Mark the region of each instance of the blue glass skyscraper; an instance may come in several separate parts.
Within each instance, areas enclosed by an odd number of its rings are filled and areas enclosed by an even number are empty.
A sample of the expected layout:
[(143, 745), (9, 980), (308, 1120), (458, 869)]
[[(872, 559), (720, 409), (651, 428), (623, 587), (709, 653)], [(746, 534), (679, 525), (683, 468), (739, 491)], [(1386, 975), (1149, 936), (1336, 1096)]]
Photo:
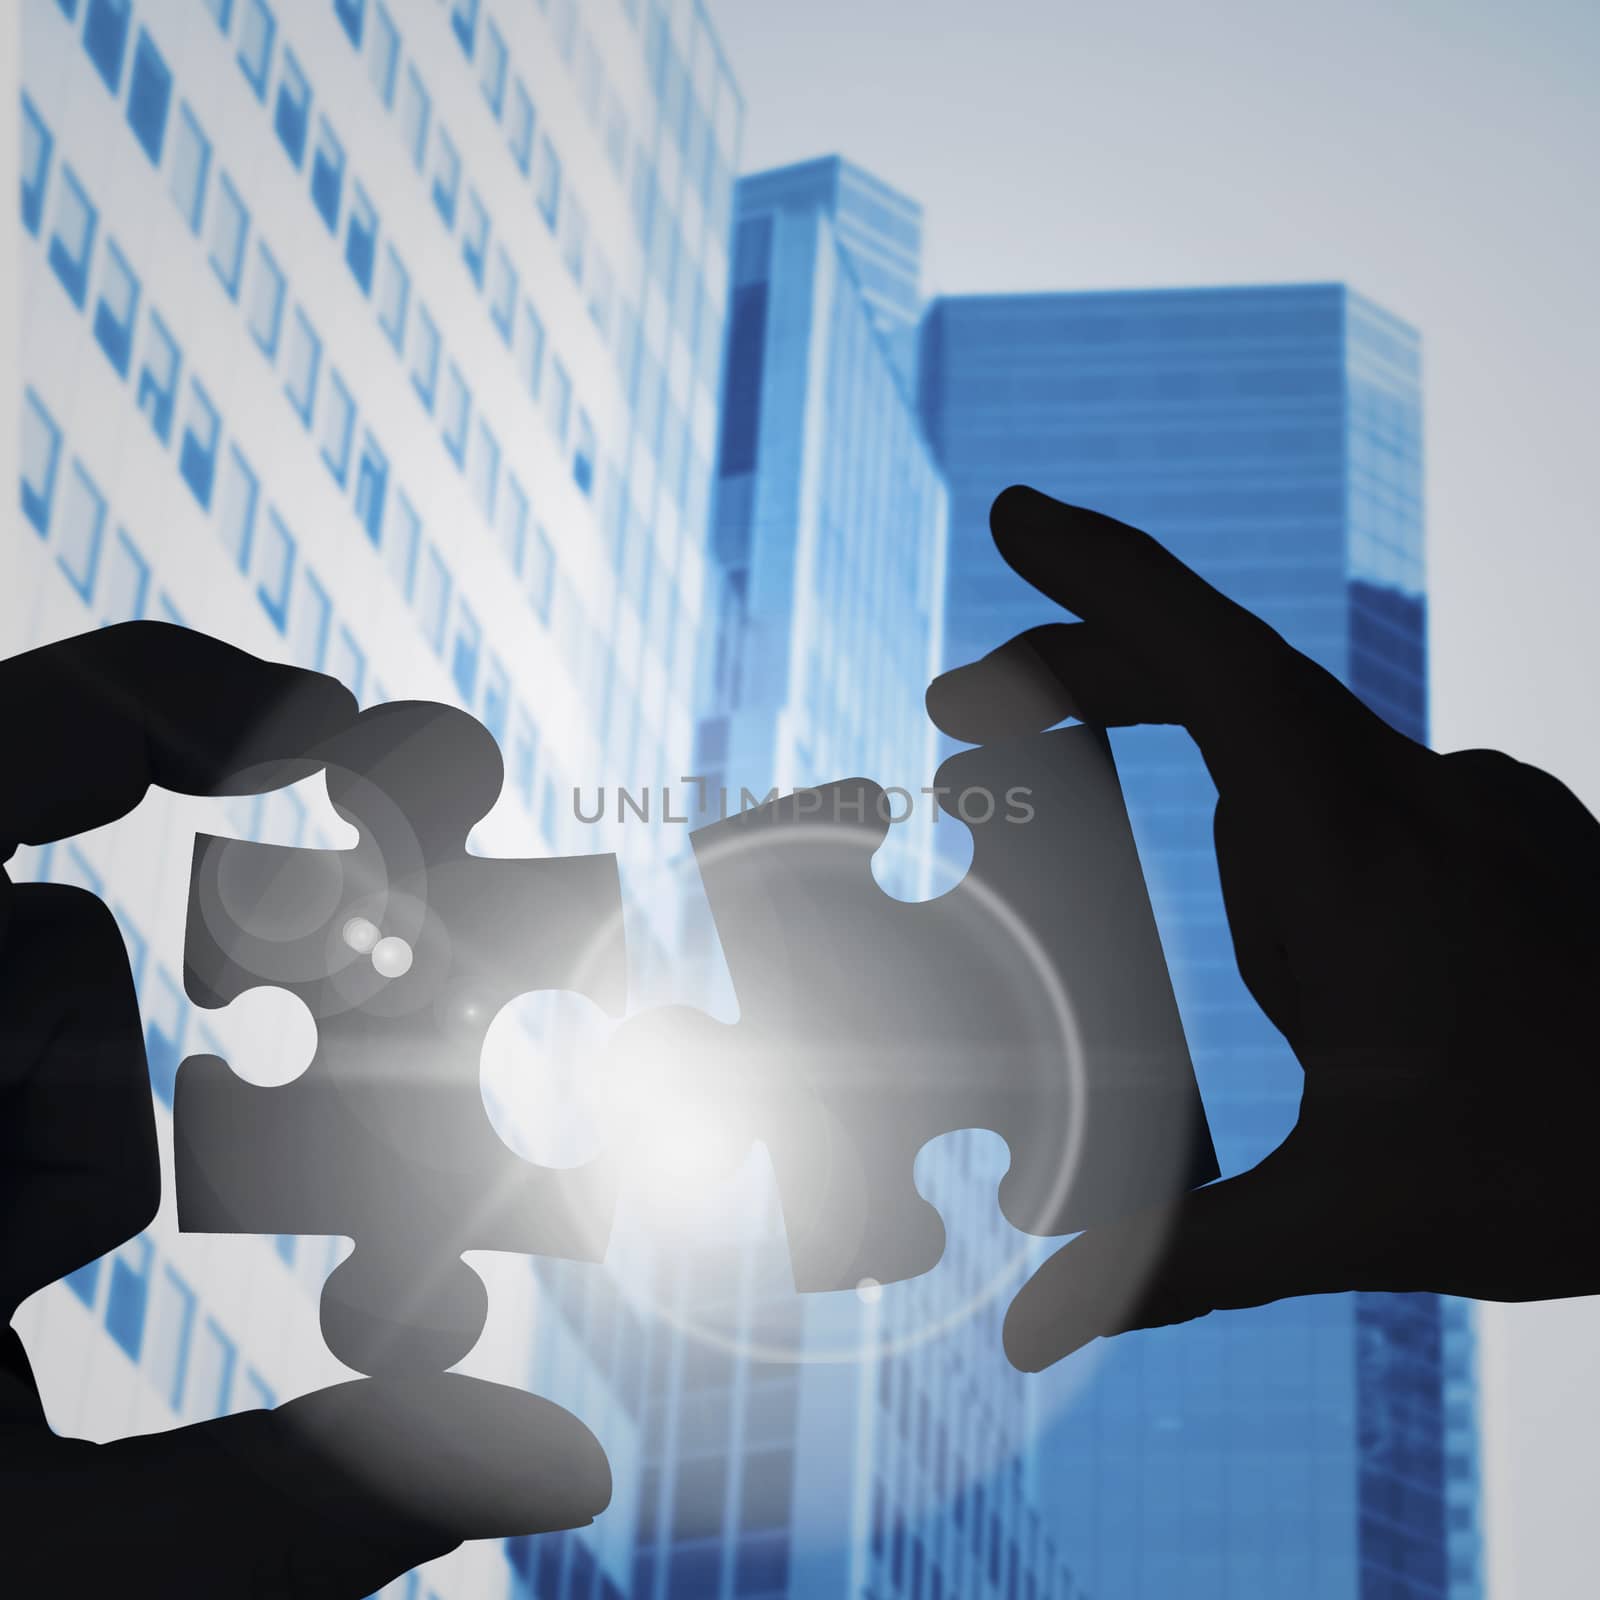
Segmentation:
[[(1377, 306), (1337, 284), (1290, 287), (965, 297), (936, 301), (924, 324), (919, 374), (922, 411), (950, 488), (952, 527), (946, 613), (946, 665), (971, 659), (1055, 611), (1007, 571), (988, 539), (987, 507), (1000, 488), (1019, 481), (1140, 525), (1345, 681), (1394, 725), (1422, 740), (1427, 732), (1419, 350), (1414, 332)], [(1461, 1600), (1479, 1594), (1471, 1320), (1467, 1306), (1432, 1296), (1360, 1295), (1309, 1298), (1112, 1341), (1086, 1390), (1049, 1425), (1037, 1459), (1041, 1508), (1098, 1592), (1140, 1599), (1298, 1594), (1337, 1600)], [(1178, 729), (1147, 728), (1112, 738), (1224, 1172), (1257, 1162), (1293, 1125), (1300, 1070), (1238, 979), (1217, 881), (1210, 826), (1213, 792), (1199, 756)]]
[[(684, 1330), (658, 1351), (666, 1387), (647, 1407), (637, 1600), (743, 1596), (785, 1600), (901, 1595), (933, 1600), (975, 1595), (1073, 1600), (1082, 1593), (1030, 1502), (1023, 1462), (1024, 1382), (1001, 1355), (998, 1300), (981, 1292), (1003, 1243), (992, 1162), (976, 1161), (970, 1136), (926, 1153), (918, 1179), (951, 1227), (940, 1270), (911, 1284), (796, 1298), (770, 1187), (763, 1226), (738, 1250), (699, 1253), (684, 1269), (683, 1302), (717, 1314), (731, 1350)], [(946, 532), (945, 489), (917, 421), (910, 379), (921, 221), (916, 205), (851, 164), (831, 158), (742, 178), (736, 196), (732, 287), (712, 544), (719, 597), (696, 764), (711, 790), (761, 794), (862, 772), (915, 791), (932, 777), (936, 741), (922, 699), (939, 657)], [(912, 898), (926, 891), (927, 834), (880, 864), (879, 881)]]

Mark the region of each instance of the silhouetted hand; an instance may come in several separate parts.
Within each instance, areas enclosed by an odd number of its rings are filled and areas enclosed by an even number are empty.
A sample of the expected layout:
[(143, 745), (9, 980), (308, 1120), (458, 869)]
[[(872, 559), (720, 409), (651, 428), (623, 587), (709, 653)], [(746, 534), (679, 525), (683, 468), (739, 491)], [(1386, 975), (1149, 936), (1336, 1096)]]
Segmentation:
[[(562, 1408), (503, 1386), (445, 1373), (422, 1381), (357, 1380), (279, 1406), (101, 1446), (52, 1434), (19, 1339), (0, 1329), (0, 1482), (6, 1572), (21, 1593), (359, 1597), (466, 1538), (531, 1533), (589, 1522), (610, 1500), (610, 1472), (595, 1437)], [(121, 937), (107, 908), (85, 890), (50, 884), (13, 885), (0, 874), (0, 1308), (8, 1321), (26, 1296), (134, 1235), (156, 1212), (160, 1187), (153, 1113), (134, 987)], [(110, 822), (135, 806), (151, 784), (190, 794), (254, 792), (306, 777), (314, 768), (297, 755), (354, 718), (355, 701), (335, 680), (258, 660), (206, 636), (158, 623), (135, 623), (67, 640), (0, 664), (5, 760), (0, 782), (0, 855)]]
[(1297, 1295), (1348, 1290), (1435, 1291), (1507, 1301), (1600, 1292), (1595, 1153), (1600, 1094), (1600, 825), (1556, 778), (1491, 750), (1436, 755), (1388, 727), (1330, 675), (1136, 529), (1014, 487), (995, 500), (990, 523), (1001, 554), (1019, 574), (1083, 620), (1035, 628), (931, 686), (931, 716), (953, 736), (976, 741), (1035, 731), (1071, 715), (1096, 724), (1181, 723), (1196, 741), (1219, 791), (1213, 830), (1225, 903), (1241, 977), (1305, 1069), (1299, 1120), (1287, 1140), (1254, 1169), (1193, 1192), (1173, 1208), (1082, 1234), (1055, 1254), (1019, 1294), (1005, 1322), (1006, 1351), (1019, 1367), (1036, 1371), (1096, 1337)]

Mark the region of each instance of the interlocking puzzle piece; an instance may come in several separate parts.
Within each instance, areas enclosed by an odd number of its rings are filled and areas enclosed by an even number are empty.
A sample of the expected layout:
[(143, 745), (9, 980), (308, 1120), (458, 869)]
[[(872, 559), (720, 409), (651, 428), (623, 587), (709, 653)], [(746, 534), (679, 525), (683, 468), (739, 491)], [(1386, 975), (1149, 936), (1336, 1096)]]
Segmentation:
[(881, 891), (869, 861), (905, 804), (860, 778), (787, 797), (695, 831), (692, 842), (740, 1007), (733, 1025), (682, 1008), (641, 1016), (618, 1032), (619, 1071), (669, 1071), (675, 1090), (770, 1149), (798, 1289), (809, 1292), (906, 1279), (935, 1267), (944, 1248), (943, 1223), (913, 1185), (914, 1158), (929, 1139), (962, 1128), (993, 1129), (1012, 1154), (999, 1202), (1011, 1223), (1034, 1234), (1064, 1233), (1156, 1203), (1216, 1176), (1218, 1169), (1109, 745), (1100, 731), (1080, 726), (954, 755), (939, 771), (940, 804), (973, 832), (973, 863), (964, 881), (935, 901), (904, 904)]
[(459, 1258), (469, 1248), (598, 1259), (605, 1245), (594, 1223), (611, 1215), (610, 1176), (599, 1166), (560, 1172), (525, 1164), (500, 1139), (487, 1119), (480, 1088), (480, 1056), (487, 1027), (506, 1002), (533, 989), (576, 989), (617, 1015), (626, 989), (619, 878), (612, 855), (526, 861), (469, 856), (466, 836), (498, 796), (504, 770), (493, 737), (474, 719), (444, 704), (396, 703), (370, 709), (323, 751), (330, 800), (360, 833), (354, 850), (318, 852), (201, 835), (194, 850), (185, 963), (186, 992), (201, 1007), (220, 1007), (254, 986), (280, 986), (304, 1001), (318, 1025), (317, 1052), (304, 1074), (280, 1088), (250, 1086), (215, 1056), (190, 1057), (179, 1069), (173, 1106), (179, 1226), (188, 1231), (351, 1235), (356, 1249), (326, 1282), (320, 1316), (327, 1345), (347, 1364), (366, 1373), (444, 1369), (465, 1355), (482, 1331), (488, 1302), (482, 1281)]

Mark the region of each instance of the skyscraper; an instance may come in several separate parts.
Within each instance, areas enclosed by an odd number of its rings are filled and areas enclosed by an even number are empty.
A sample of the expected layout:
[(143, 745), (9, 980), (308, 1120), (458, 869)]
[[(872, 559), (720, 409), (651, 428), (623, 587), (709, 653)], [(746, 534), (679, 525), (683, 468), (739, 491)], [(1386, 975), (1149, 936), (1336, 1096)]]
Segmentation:
[[(736, 1595), (786, 1600), (900, 1594), (927, 1600), (991, 1592), (1066, 1600), (1080, 1593), (1029, 1501), (1022, 1465), (1023, 1382), (1001, 1356), (998, 1299), (984, 1292), (1001, 1240), (994, 1153), (968, 1134), (924, 1154), (918, 1180), (951, 1226), (941, 1268), (915, 1283), (795, 1298), (770, 1187), (759, 1195), (766, 1211), (739, 1249), (700, 1252), (685, 1268), (684, 1298), (725, 1337), (688, 1327), (660, 1355), (670, 1381), (648, 1413), (637, 1600)], [(730, 799), (862, 773), (916, 791), (931, 779), (935, 741), (922, 698), (939, 653), (946, 526), (945, 492), (911, 404), (905, 335), (915, 315), (917, 207), (850, 163), (831, 158), (741, 178), (737, 193), (729, 340), (713, 522), (718, 608), (696, 770)], [(926, 892), (930, 837), (909, 823), (890, 830), (920, 842), (884, 852), (879, 882), (912, 899)]]
[[(577, 853), (618, 843), (574, 819), (566, 798), (574, 782), (675, 775), (689, 746), (728, 273), (726, 243), (743, 105), (698, 4), (376, 0), (27, 0), (21, 10), (20, 515), (7, 551), (8, 653), (114, 620), (163, 617), (342, 678), (364, 703), (407, 696), (457, 701), (489, 725), (506, 756), (506, 790), (473, 842), (488, 854)], [(320, 1346), (315, 1299), (339, 1240), (179, 1237), (168, 1196), (152, 1229), (32, 1300), (19, 1318), (55, 1426), (100, 1438), (256, 1405), (343, 1375)], [(525, 1260), (486, 1263), (495, 1315), (472, 1367), (573, 1403), (604, 1440), (618, 1490), (608, 1517), (571, 1538), (470, 1547), (433, 1570), (423, 1588), (444, 1598), (524, 1587), (586, 1596), (624, 1593), (632, 1555), (640, 1343), (592, 1273), (546, 1294)], [(255, 1072), (284, 1069), (246, 1043), (294, 1033), (271, 1009), (244, 1030), (189, 1006), (180, 979), (190, 835), (196, 823), (293, 844), (337, 844), (333, 814), (305, 787), (216, 812), (155, 800), (117, 830), (20, 856), (11, 870), (95, 888), (119, 917), (138, 983), (156, 1099), (165, 1108), (181, 1056), (210, 1049)], [(506, 1080), (489, 1082), (490, 1109), (513, 1140), (520, 1128)], [(620, 842), (630, 860), (647, 859), (660, 841), (641, 829)]]
[[(1004, 568), (987, 535), (987, 506), (1001, 487), (1019, 481), (1140, 525), (1342, 679), (1396, 727), (1427, 737), (1419, 351), (1415, 333), (1381, 308), (1339, 285), (961, 297), (936, 301), (923, 325), (921, 409), (952, 494), (945, 664), (965, 662), (1055, 611)], [(1112, 1341), (1083, 1394), (1050, 1423), (1038, 1459), (1040, 1505), (1098, 1592), (1134, 1597), (1276, 1595), (1401, 1600), (1479, 1595), (1471, 1309), (1440, 1297), (1365, 1294), (1304, 1299)], [(1113, 743), (1224, 1173), (1253, 1165), (1289, 1131), (1299, 1098), (1299, 1068), (1238, 980), (1216, 877), (1210, 827), (1212, 788), (1197, 754), (1180, 730), (1150, 727), (1113, 734)]]

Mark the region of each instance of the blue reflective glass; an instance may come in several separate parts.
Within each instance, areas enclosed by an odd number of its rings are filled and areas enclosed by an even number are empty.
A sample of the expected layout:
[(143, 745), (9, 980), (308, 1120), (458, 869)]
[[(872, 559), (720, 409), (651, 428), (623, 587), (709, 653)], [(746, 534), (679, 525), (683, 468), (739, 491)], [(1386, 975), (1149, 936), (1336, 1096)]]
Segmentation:
[(149, 1240), (141, 1236), (122, 1248), (113, 1260), (105, 1314), (107, 1332), (134, 1362), (139, 1360), (143, 1344), (148, 1294), (148, 1282), (153, 1249)]
[(172, 87), (172, 75), (147, 31), (141, 28), (135, 55), (126, 116), (139, 143), (153, 163), (159, 166), (161, 161)]
[(130, 0), (90, 0), (84, 24), (84, 47), (109, 91), (114, 95), (119, 94), (130, 20)]
[(308, 83), (293, 54), (286, 49), (283, 53), (282, 65), (274, 116), (274, 127), (280, 142), (297, 169), (303, 164), (309, 124), (310, 91)]
[(21, 100), (21, 218), (26, 230), (35, 235), (39, 233), (53, 140), (36, 107), (26, 94)]

